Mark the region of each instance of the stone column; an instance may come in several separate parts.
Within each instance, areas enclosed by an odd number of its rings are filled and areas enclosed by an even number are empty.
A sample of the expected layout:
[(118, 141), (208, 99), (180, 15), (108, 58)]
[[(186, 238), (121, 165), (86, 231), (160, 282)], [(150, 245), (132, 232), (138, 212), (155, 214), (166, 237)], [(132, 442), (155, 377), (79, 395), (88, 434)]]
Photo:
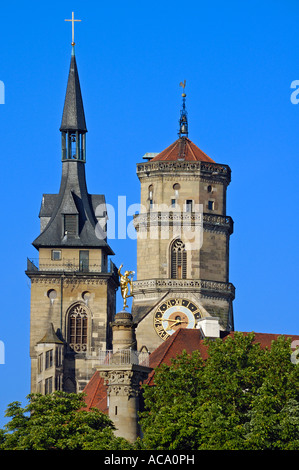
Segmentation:
[(115, 435), (126, 439), (130, 442), (134, 442), (140, 434), (140, 430), (138, 422), (139, 403), (140, 395), (140, 388), (141, 384), (147, 377), (151, 369), (146, 367), (135, 364), (119, 365), (116, 364), (109, 367), (105, 366), (104, 371), (101, 367), (100, 373), (108, 386), (109, 408), (109, 416), (116, 428)]
[(143, 354), (141, 364), (139, 364), (139, 355), (136, 350), (135, 329), (131, 314), (125, 311), (121, 311), (115, 315), (114, 322), (111, 323), (113, 335), (113, 350), (112, 354), (107, 354), (107, 359), (104, 364), (98, 367), (100, 374), (108, 387), (109, 409), (109, 416), (116, 428), (115, 435), (126, 439), (131, 442), (134, 442), (140, 434), (140, 430), (138, 422), (138, 416), (140, 399), (141, 385), (148, 375), (151, 370), (146, 362), (146, 358)]
[(135, 328), (136, 326), (133, 322), (132, 314), (123, 310), (116, 314), (114, 320), (111, 324), (112, 330), (112, 336), (113, 354), (118, 350), (122, 350), (129, 349), (136, 350)]

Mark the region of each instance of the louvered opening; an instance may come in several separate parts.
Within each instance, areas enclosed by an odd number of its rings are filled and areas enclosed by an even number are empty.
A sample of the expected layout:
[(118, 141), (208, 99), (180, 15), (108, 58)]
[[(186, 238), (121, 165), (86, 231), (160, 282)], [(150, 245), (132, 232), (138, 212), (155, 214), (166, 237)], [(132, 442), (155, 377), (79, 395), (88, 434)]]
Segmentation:
[(78, 233), (78, 216), (76, 215), (70, 214), (72, 215), (64, 215), (64, 234), (68, 233), (66, 234), (69, 236), (76, 236)]

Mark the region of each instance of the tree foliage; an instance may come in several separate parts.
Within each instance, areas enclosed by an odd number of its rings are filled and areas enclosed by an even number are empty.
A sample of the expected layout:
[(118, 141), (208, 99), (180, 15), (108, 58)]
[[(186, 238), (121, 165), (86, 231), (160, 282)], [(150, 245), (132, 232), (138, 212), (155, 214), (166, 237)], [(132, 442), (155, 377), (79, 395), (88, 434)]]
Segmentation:
[(223, 340), (208, 341), (209, 356), (205, 363), (197, 350), (191, 356), (184, 352), (172, 362), (171, 366), (163, 365), (155, 372), (155, 386), (145, 386), (144, 395), (146, 410), (141, 415), (141, 423), (144, 435), (141, 446), (146, 449), (189, 450), (203, 449), (216, 450), (232, 450), (299, 449), (299, 366), (291, 362), (290, 357), (291, 353), (290, 342), (282, 336), (273, 342), (271, 348), (263, 348), (254, 341), (254, 334), (235, 333), (234, 337)]
[(142, 438), (133, 445), (114, 435), (114, 425), (108, 417), (96, 409), (85, 411), (84, 394), (71, 394), (56, 392), (50, 395), (32, 394), (28, 396), (29, 404), (23, 408), (17, 401), (8, 406), (6, 414), (10, 419), (4, 430), (0, 430), (0, 450), (142, 450), (264, 450), (299, 450), (299, 366), (290, 360), (291, 353), (290, 342), (282, 336), (273, 342), (270, 348), (262, 348), (254, 339), (254, 334), (235, 333), (224, 340), (207, 341), (208, 359), (204, 361), (198, 350), (189, 355), (185, 352), (173, 360), (170, 366), (164, 364), (155, 371), (155, 386), (144, 386), (145, 411), (141, 414)]
[(63, 392), (56, 392), (50, 395), (32, 394), (28, 395), (29, 404), (23, 409), (19, 402), (10, 403), (5, 416), (12, 418), (5, 427), (0, 436), (0, 449), (5, 450), (81, 450), (130, 449), (130, 444), (122, 438), (116, 438), (113, 433), (114, 427), (111, 421), (107, 416), (96, 409), (89, 411), (85, 410), (84, 394), (70, 394)]

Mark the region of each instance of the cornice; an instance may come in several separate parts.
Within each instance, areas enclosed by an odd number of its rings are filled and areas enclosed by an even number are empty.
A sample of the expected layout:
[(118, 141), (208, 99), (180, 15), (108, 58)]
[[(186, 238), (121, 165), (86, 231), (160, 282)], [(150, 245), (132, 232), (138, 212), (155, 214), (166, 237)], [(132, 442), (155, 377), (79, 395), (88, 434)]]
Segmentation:
[(233, 221), (231, 217), (217, 214), (194, 212), (175, 212), (150, 211), (146, 213), (135, 214), (133, 217), (133, 223), (136, 231), (146, 231), (151, 227), (159, 226), (161, 227), (165, 225), (170, 226), (178, 225), (182, 227), (203, 226), (204, 231), (224, 231), (229, 233), (229, 235), (233, 233)]
[(137, 164), (137, 174), (139, 178), (157, 175), (157, 174), (166, 175), (175, 173), (175, 175), (193, 173), (193, 176), (200, 176), (208, 178), (214, 178), (215, 181), (224, 180), (228, 186), (231, 180), (231, 168), (227, 165), (214, 163), (202, 162), (180, 161), (158, 161), (152, 162), (150, 161)]
[(163, 279), (150, 279), (133, 281), (133, 289), (134, 295), (145, 294), (150, 292), (154, 292), (175, 291), (175, 290), (189, 292), (195, 291), (198, 293), (211, 297), (229, 297), (232, 301), (235, 297), (235, 289), (234, 284), (217, 281), (197, 279), (174, 279), (167, 278)]

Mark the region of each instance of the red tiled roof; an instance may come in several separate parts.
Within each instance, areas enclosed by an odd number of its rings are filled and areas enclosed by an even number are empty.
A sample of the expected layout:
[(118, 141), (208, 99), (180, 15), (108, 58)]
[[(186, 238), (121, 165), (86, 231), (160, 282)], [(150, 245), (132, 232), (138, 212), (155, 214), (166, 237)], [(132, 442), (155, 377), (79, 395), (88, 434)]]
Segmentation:
[[(158, 367), (163, 363), (169, 365), (171, 364), (171, 359), (182, 353), (184, 350), (189, 354), (196, 350), (200, 350), (201, 356), (205, 361), (208, 357), (208, 348), (204, 343), (200, 329), (190, 329), (180, 328), (164, 342), (150, 354), (150, 361), (149, 365), (153, 369), (144, 383), (150, 385), (154, 385), (154, 369)], [(107, 387), (104, 383), (98, 372), (95, 373), (83, 391), (87, 394), (85, 399), (88, 411), (91, 407), (96, 407), (105, 413), (108, 413), (107, 404)], [(255, 338), (255, 342), (260, 344), (262, 348), (270, 348), (272, 341), (277, 339), (279, 336), (283, 336), (299, 343), (299, 335), (276, 334), (258, 333), (254, 332)], [(234, 336), (235, 332), (227, 333), (223, 332), (223, 339)], [(243, 332), (244, 335), (249, 334), (249, 332)]]
[[(180, 328), (155, 350), (153, 352), (150, 356), (150, 367), (153, 369), (146, 380), (145, 383), (149, 385), (154, 385), (154, 376), (155, 372), (154, 369), (158, 367), (163, 363), (167, 365), (171, 365), (171, 359), (182, 353), (185, 350), (189, 354), (196, 350), (199, 350), (204, 361), (208, 358), (208, 347), (204, 344), (204, 340), (199, 329), (191, 329)], [(271, 334), (263, 333), (254, 333), (255, 337), (254, 342), (260, 344), (262, 348), (271, 348), (272, 341), (276, 340), (280, 336), (285, 336), (285, 338), (291, 338), (292, 341), (298, 341), (299, 345), (299, 335), (293, 335)], [(224, 340), (229, 337), (234, 337), (235, 332), (224, 333), (223, 332), (223, 338)], [(250, 334), (247, 332), (243, 332), (243, 334)]]
[(104, 379), (100, 375), (98, 371), (96, 371), (88, 383), (85, 387), (83, 391), (86, 395), (85, 399), (86, 405), (85, 410), (90, 411), (91, 408), (97, 408), (104, 413), (108, 415), (107, 398), (107, 387), (104, 383)]
[[(260, 343), (261, 347), (264, 348), (270, 348), (273, 340), (274, 341), (278, 339), (278, 337), (284, 336), (287, 339), (291, 338), (291, 341), (299, 341), (299, 335), (281, 334), (260, 333), (253, 332), (255, 337), (254, 342), (256, 343)], [(233, 337), (235, 333), (236, 332), (231, 332), (226, 336), (230, 336)], [(244, 335), (249, 334), (249, 332), (243, 332)]]
[(204, 360), (207, 358), (207, 347), (203, 343), (201, 331), (198, 329), (190, 329), (180, 328), (155, 350), (150, 355), (150, 361), (149, 366), (153, 369), (145, 383), (152, 386), (154, 383), (154, 369), (158, 367), (163, 363), (167, 365), (171, 365), (171, 359), (182, 353), (184, 349), (190, 355), (194, 350), (199, 350)]
[(174, 161), (178, 160), (193, 161), (202, 161), (206, 162), (215, 163), (215, 161), (213, 160), (200, 149), (190, 140), (186, 137), (181, 137), (168, 147), (160, 153), (154, 157), (151, 161)]

